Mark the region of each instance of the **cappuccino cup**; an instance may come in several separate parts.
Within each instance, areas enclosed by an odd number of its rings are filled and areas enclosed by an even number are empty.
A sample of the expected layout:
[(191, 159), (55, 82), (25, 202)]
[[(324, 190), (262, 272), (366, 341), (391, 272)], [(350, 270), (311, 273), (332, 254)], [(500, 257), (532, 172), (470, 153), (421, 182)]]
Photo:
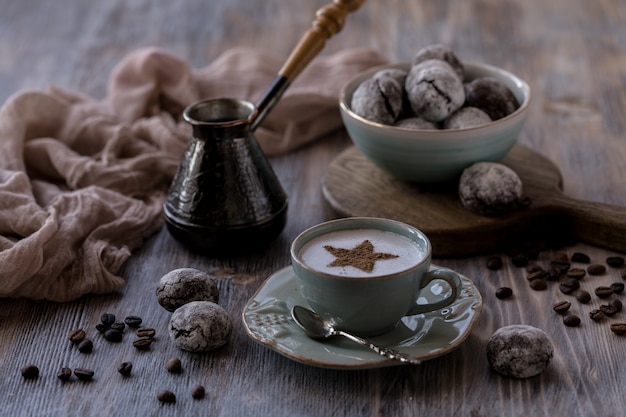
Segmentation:
[[(324, 318), (333, 322), (336, 328), (362, 336), (374, 336), (392, 330), (403, 317), (442, 309), (457, 299), (462, 287), (458, 274), (446, 268), (430, 270), (432, 252), (431, 244), (425, 234), (410, 225), (389, 219), (366, 217), (351, 217), (329, 221), (312, 227), (297, 236), (292, 243), (290, 251), (292, 265), (300, 292), (311, 308)], [(418, 302), (422, 290), (434, 280), (444, 280), (451, 289), (438, 300), (426, 304)]]

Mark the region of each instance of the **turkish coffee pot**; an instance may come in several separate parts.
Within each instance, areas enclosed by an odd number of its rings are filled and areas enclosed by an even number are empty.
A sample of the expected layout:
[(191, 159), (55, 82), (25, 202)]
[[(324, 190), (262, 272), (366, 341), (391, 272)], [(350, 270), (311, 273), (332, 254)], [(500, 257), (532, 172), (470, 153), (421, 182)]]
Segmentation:
[(263, 249), (281, 233), (287, 221), (287, 196), (254, 136), (254, 132), (279, 100), (292, 82), (323, 48), (327, 40), (343, 28), (347, 14), (358, 9), (365, 0), (335, 0), (318, 10), (311, 28), (305, 32), (271, 84), (256, 103), (234, 98), (218, 98), (203, 100), (187, 107), (183, 113), (184, 120), (192, 126), (192, 134), (163, 206), (167, 227), (173, 237), (194, 250), (212, 253), (227, 253), (240, 250)]

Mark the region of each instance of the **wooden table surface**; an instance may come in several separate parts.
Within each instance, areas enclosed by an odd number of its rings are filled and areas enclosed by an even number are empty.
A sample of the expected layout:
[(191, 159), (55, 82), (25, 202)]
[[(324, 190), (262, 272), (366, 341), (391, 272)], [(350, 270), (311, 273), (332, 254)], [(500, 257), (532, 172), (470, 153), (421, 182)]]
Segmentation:
[[(192, 254), (175, 243), (164, 228), (132, 256), (120, 272), (128, 283), (118, 294), (87, 296), (73, 302), (57, 303), (8, 298), (0, 300), (0, 416), (120, 415), (253, 416), (557, 416), (624, 416), (626, 377), (626, 338), (610, 333), (609, 323), (626, 319), (623, 312), (598, 324), (588, 319), (588, 311), (601, 301), (572, 305), (583, 321), (579, 327), (566, 327), (550, 306), (562, 297), (556, 284), (539, 293), (528, 288), (525, 269), (513, 266), (504, 252), (505, 267), (497, 272), (485, 269), (487, 255), (455, 259), (435, 259), (435, 263), (455, 269), (473, 280), (485, 300), (482, 313), (469, 338), (455, 351), (419, 365), (362, 370), (332, 370), (299, 364), (249, 339), (241, 319), (242, 309), (268, 276), (289, 264), (288, 248), (291, 240), (304, 229), (334, 216), (325, 206), (319, 184), (329, 163), (351, 143), (343, 130), (298, 150), (270, 159), (290, 198), (289, 221), (282, 235), (262, 254), (218, 259)], [(626, 206), (626, 4), (621, 0), (437, 0), (367, 0), (359, 11), (350, 16), (344, 30), (327, 44), (324, 54), (355, 47), (372, 47), (391, 60), (409, 60), (419, 47), (442, 42), (451, 45), (463, 59), (482, 61), (510, 69), (529, 82), (534, 94), (529, 119), (518, 141), (552, 159), (563, 173), (565, 193), (571, 197)], [(188, 0), (180, 2), (161, 0), (54, 1), (0, 0), (0, 102), (22, 89), (42, 89), (50, 84), (95, 97), (104, 97), (110, 69), (129, 52), (150, 45), (162, 46), (197, 67), (206, 66), (223, 51), (245, 44), (286, 56), (302, 32), (308, 28), (323, 0)], [(234, 317), (234, 330), (228, 346), (203, 355), (179, 351), (166, 337), (169, 314), (158, 306), (153, 292), (161, 275), (177, 267), (192, 267), (220, 274), (221, 303)], [(485, 353), (487, 340), (497, 328), (512, 324), (528, 324), (545, 330), (554, 342), (554, 357), (546, 373), (521, 381), (500, 376), (489, 368)], [(67, 331), (80, 326), (92, 333), (103, 312), (139, 315), (159, 332), (151, 352), (137, 352), (130, 343), (112, 345), (97, 338), (93, 354), (81, 354), (67, 342)], [(61, 365), (90, 367), (97, 372), (92, 382), (60, 383), (55, 374)], [(578, 242), (562, 250), (587, 253), (598, 263), (617, 253)], [(609, 268), (606, 274), (582, 281), (586, 290), (622, 280), (619, 269)], [(37, 363), (42, 375), (35, 381), (23, 381), (19, 370), (25, 363)], [(183, 361), (183, 374), (167, 374), (163, 363), (175, 355)], [(155, 397), (160, 389), (170, 389), (179, 396), (176, 404), (160, 404)], [(134, 363), (133, 377), (121, 379), (116, 366), (127, 359)], [(189, 392), (196, 383), (206, 386), (207, 398), (193, 401)], [(499, 286), (512, 287), (513, 298), (499, 301), (494, 294)], [(542, 251), (537, 262), (546, 265), (555, 251)]]

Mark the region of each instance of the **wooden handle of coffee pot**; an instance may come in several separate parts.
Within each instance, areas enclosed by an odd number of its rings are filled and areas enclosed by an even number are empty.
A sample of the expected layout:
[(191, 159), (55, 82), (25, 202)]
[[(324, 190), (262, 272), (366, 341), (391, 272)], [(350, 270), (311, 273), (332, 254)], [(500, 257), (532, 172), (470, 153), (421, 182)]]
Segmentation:
[(316, 14), (316, 18), (310, 29), (303, 34), (300, 40), (280, 70), (279, 75), (287, 78), (291, 83), (301, 72), (323, 48), (327, 40), (342, 30), (345, 23), (346, 16), (350, 13), (356, 11), (363, 4), (365, 0), (336, 0), (317, 10)]
[(310, 29), (304, 33), (279, 71), (271, 86), (266, 91), (256, 104), (258, 111), (251, 125), (251, 130), (255, 130), (261, 123), (276, 104), (291, 83), (324, 47), (327, 40), (342, 30), (347, 14), (357, 10), (366, 0), (334, 0), (316, 11), (316, 17)]

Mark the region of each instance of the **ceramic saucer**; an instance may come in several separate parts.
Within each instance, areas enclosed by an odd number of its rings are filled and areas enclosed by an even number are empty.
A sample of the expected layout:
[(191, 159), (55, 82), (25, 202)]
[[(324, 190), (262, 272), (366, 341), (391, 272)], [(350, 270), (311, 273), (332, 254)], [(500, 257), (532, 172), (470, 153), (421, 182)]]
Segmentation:
[[(324, 341), (318, 341), (308, 338), (291, 317), (291, 308), (295, 305), (308, 305), (300, 294), (292, 268), (290, 266), (276, 272), (266, 280), (246, 305), (243, 312), (243, 322), (250, 337), (255, 341), (293, 360), (309, 365), (328, 368), (347, 369), (375, 368), (402, 364), (397, 361), (391, 360), (341, 337), (337, 337)], [(441, 356), (457, 348), (466, 340), (482, 309), (482, 297), (470, 278), (460, 275), (463, 286), (460, 296), (449, 306), (440, 310), (403, 318), (395, 329), (385, 334), (369, 339), (374, 343), (395, 348), (423, 361)], [(443, 296), (450, 290), (447, 283), (440, 281), (432, 281), (421, 293), (418, 302), (431, 301)], [(433, 265), (431, 269), (439, 268)]]

